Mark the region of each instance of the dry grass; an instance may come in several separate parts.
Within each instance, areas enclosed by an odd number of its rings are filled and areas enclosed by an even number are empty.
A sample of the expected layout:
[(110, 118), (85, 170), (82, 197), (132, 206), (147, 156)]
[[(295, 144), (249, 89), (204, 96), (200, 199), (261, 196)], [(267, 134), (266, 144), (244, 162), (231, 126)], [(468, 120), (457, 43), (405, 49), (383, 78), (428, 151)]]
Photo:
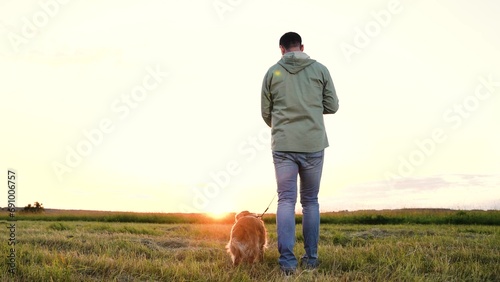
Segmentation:
[[(268, 224), (270, 246), (265, 255), (265, 261), (259, 265), (233, 267), (224, 247), (228, 240), (231, 224), (222, 223), (204, 224), (168, 224), (61, 221), (57, 222), (33, 221), (17, 221), (17, 273), (13, 276), (8, 275), (6, 264), (1, 266), (0, 281), (279, 281), (283, 280), (277, 264), (275, 224)], [(300, 271), (286, 280), (291, 281), (500, 281), (500, 229), (494, 226), (454, 225), (345, 225), (323, 224), (321, 228), (320, 253), (322, 264), (316, 272)], [(303, 255), (302, 239), (299, 234), (296, 249), (297, 256)], [(5, 239), (0, 246), (0, 253), (7, 255), (8, 247)], [(7, 238), (7, 230), (1, 230), (0, 237)], [(297, 226), (298, 235), (302, 226)]]

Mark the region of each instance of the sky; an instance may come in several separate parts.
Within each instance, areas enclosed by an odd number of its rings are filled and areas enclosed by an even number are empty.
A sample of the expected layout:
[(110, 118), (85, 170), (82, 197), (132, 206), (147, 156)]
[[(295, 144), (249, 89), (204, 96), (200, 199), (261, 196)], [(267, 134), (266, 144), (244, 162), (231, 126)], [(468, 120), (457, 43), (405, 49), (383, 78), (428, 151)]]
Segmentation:
[[(267, 69), (281, 59), (278, 40), (284, 32), (295, 31), (302, 36), (305, 52), (330, 70), (340, 102), (338, 113), (324, 116), (330, 145), (326, 151), (319, 201), (321, 211), (412, 208), (500, 209), (500, 96), (500, 38), (498, 34), (500, 5), (498, 1), (434, 1), (382, 0), (378, 1), (228, 0), (163, 1), (157, 0), (104, 0), (100, 1), (58, 0), (24, 1), (0, 0), (0, 123), (2, 130), (0, 148), (0, 175), (6, 183), (10, 169), (16, 172), (16, 205), (21, 207), (39, 200), (46, 208), (149, 212), (229, 212), (245, 210), (261, 213), (270, 203), (270, 212), (276, 211), (276, 184), (270, 146), (270, 130), (260, 116), (260, 95), (262, 81)], [(7, 187), (0, 197), (0, 207), (8, 205)]]

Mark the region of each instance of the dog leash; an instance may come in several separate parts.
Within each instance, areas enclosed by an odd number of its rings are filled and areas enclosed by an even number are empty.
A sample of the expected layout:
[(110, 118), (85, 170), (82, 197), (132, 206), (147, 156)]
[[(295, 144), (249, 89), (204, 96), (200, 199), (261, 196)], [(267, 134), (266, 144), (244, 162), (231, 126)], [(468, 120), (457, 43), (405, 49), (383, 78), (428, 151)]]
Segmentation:
[(274, 200), (277, 194), (276, 192), (273, 197), (269, 204), (263, 213), (259, 216), (256, 217), (260, 218), (264, 217), (263, 216), (268, 210), (270, 206)]

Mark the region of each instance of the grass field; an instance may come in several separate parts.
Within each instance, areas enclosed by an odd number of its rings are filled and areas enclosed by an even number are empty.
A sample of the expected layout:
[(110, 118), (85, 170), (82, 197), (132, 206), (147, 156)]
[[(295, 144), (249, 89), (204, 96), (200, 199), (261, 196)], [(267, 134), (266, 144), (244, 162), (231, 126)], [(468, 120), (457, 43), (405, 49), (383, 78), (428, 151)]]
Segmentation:
[[(230, 217), (216, 221), (200, 215), (165, 215), (171, 223), (156, 223), (162, 215), (156, 214), (103, 213), (75, 212), (38, 215), (19, 215), (16, 224), (16, 275), (8, 274), (8, 264), (1, 264), (0, 281), (283, 281), (500, 281), (500, 228), (498, 222), (499, 211), (480, 212), (460, 211), (422, 211), (361, 212), (350, 214), (327, 214), (322, 216), (320, 239), (320, 258), (322, 263), (317, 271), (309, 272), (300, 270), (293, 276), (286, 279), (281, 274), (277, 265), (276, 226), (272, 223), (273, 215), (266, 215), (269, 245), (264, 262), (253, 266), (233, 267), (224, 247), (228, 240), (231, 226)], [(443, 223), (443, 218), (480, 217), (495, 221), (491, 224), (465, 222)], [(0, 251), (6, 263), (9, 252), (7, 228), (2, 228)], [(303, 255), (300, 223), (297, 224), (296, 256)], [(333, 223), (349, 216), (358, 220), (367, 219), (369, 223)], [(417, 218), (417, 212), (421, 218), (421, 224), (400, 222), (402, 218)], [(55, 219), (65, 215), (67, 220)], [(10, 223), (3, 217), (4, 226)], [(425, 218), (435, 218), (434, 224), (431, 220)]]

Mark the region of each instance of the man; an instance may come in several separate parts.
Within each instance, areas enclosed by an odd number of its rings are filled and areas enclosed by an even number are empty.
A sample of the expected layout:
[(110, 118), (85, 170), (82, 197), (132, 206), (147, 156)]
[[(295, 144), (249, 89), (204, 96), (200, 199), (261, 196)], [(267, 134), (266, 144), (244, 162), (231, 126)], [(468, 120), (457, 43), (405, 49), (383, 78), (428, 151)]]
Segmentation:
[(332, 79), (327, 68), (304, 53), (304, 45), (299, 34), (292, 32), (287, 32), (280, 38), (279, 45), (282, 56), (281, 60), (267, 71), (263, 81), (261, 100), (261, 114), (267, 125), (271, 127), (272, 139), (272, 152), (277, 182), (278, 204), (276, 220), (278, 237), (279, 263), (282, 270), (287, 276), (294, 273), (297, 267), (298, 263), (293, 251), (295, 240), (295, 207), (297, 199), (297, 177), (300, 176), (300, 199), (303, 214), (302, 221), (305, 253), (301, 260), (301, 267), (314, 270), (318, 265), (318, 248), (320, 216), (319, 211), (318, 195), (323, 165), (324, 149), (329, 146), (322, 114), (333, 114), (339, 109), (338, 100)]

